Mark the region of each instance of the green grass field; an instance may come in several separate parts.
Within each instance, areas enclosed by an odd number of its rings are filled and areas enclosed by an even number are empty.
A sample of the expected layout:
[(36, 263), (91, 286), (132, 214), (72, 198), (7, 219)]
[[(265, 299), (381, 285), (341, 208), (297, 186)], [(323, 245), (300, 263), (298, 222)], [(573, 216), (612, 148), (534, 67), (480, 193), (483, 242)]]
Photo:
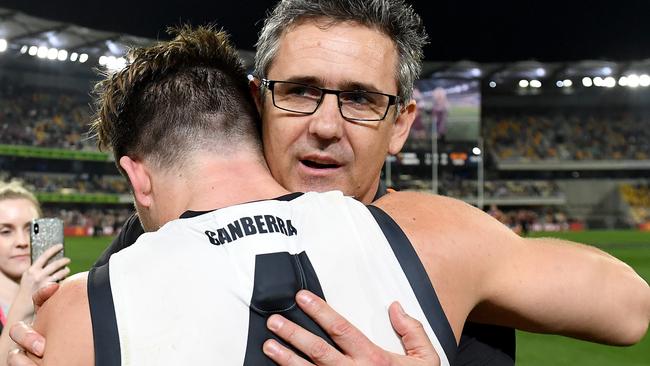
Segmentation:
[[(650, 365), (650, 335), (646, 335), (642, 342), (634, 346), (625, 348), (605, 346), (562, 337), (518, 332), (517, 364), (522, 366), (573, 365), (606, 366), (615, 365), (646, 366)], [(537, 233), (533, 236), (552, 236), (594, 245), (604, 250), (629, 264), (646, 280), (650, 282), (650, 232), (624, 231), (588, 231), (584, 232), (554, 233)], [(112, 238), (103, 237), (101, 238), (66, 238), (66, 255), (72, 259), (71, 268), (73, 273), (87, 270), (110, 242)]]

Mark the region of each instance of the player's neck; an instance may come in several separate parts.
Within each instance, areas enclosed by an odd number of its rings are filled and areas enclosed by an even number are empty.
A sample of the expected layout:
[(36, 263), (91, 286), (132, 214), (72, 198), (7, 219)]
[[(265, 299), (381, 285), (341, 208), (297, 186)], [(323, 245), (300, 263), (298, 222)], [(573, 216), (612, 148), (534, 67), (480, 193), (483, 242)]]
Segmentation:
[(227, 159), (205, 159), (196, 163), (194, 177), (187, 181), (186, 187), (188, 191), (186, 209), (196, 211), (210, 210), (247, 202), (277, 197), (288, 193), (272, 176), (265, 164), (245, 156), (237, 156)]

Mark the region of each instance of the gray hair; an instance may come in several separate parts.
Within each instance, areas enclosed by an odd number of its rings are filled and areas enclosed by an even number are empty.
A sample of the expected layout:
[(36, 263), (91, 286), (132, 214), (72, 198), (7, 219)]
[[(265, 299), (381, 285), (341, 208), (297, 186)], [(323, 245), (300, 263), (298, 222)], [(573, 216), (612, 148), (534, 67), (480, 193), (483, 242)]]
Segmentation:
[(392, 39), (396, 46), (398, 57), (398, 64), (396, 70), (400, 99), (405, 103), (411, 100), (414, 82), (420, 75), (423, 56), (423, 47), (427, 42), (427, 35), (419, 15), (407, 4), (402, 0), (281, 0), (266, 19), (256, 45), (257, 49), (255, 60), (255, 75), (261, 78), (265, 78), (279, 47), (280, 39), (289, 28), (306, 19), (325, 18), (329, 25), (345, 22), (355, 22), (379, 30)]

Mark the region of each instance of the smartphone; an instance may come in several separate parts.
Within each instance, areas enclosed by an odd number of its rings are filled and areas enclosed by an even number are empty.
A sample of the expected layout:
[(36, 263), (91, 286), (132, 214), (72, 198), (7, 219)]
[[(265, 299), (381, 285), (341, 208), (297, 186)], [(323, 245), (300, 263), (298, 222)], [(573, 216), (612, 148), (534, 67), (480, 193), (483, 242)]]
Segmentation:
[[(53, 245), (60, 244), (64, 244), (64, 225), (62, 220), (57, 218), (40, 218), (32, 220), (30, 233), (31, 245), (31, 260), (33, 264), (39, 257), (44, 252)], [(64, 257), (64, 250), (61, 250), (47, 261), (48, 263), (59, 258)]]

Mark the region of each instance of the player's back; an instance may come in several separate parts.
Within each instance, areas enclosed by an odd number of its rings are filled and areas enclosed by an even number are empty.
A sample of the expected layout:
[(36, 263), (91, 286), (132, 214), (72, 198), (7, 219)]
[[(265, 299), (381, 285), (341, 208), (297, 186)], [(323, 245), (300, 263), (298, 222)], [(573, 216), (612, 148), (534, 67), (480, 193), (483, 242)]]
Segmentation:
[[(94, 270), (89, 277), (89, 298), (95, 336), (95, 349), (97, 365), (165, 365), (198, 364), (251, 365), (274, 364), (262, 354), (262, 343), (273, 336), (266, 328), (266, 320), (272, 313), (279, 313), (320, 335), (326, 336), (295, 304), (294, 297), (299, 289), (308, 289), (322, 297), (380, 347), (402, 354), (402, 346), (388, 319), (387, 306), (397, 299), (407, 312), (422, 322), (440, 356), (442, 365), (447, 365), (456, 348), (455, 340), (429, 281), (413, 249), (404, 235), (390, 218), (375, 208), (370, 208), (337, 192), (323, 193), (292, 194), (280, 198), (233, 206), (206, 213), (185, 213), (182, 219), (172, 221), (156, 232), (143, 235), (133, 246), (112, 256), (108, 265)], [(106, 314), (106, 305), (112, 301), (115, 314)], [(108, 362), (118, 351), (120, 356)]]

